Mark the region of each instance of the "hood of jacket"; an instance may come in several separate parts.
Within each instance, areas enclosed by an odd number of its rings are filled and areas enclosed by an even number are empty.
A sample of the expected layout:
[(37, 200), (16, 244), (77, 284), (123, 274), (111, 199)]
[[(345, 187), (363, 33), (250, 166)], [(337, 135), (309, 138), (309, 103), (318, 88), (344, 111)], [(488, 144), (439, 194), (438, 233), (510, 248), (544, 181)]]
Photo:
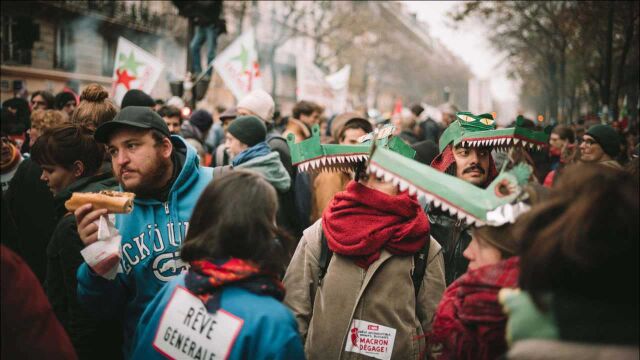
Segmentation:
[(267, 181), (273, 185), (279, 192), (284, 192), (288, 191), (291, 185), (291, 179), (288, 173), (284, 167), (277, 152), (270, 152), (269, 154), (257, 157), (236, 166), (236, 168), (249, 169), (257, 172), (263, 175)]

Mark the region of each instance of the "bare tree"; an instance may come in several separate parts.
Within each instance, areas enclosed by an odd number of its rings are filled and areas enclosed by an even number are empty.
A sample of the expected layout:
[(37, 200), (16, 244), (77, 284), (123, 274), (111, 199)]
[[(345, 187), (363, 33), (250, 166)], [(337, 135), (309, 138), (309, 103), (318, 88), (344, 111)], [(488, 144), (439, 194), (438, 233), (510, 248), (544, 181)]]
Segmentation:
[[(543, 105), (536, 105), (548, 109), (552, 118), (566, 119), (566, 115), (573, 116), (581, 101), (588, 101), (593, 111), (605, 104), (613, 109), (616, 117), (623, 92), (635, 93), (637, 100), (638, 3), (629, 1), (611, 2), (582, 1), (538, 2), (505, 1), (501, 2), (477, 2), (465, 4), (451, 16), (458, 22), (470, 16), (481, 18), (487, 26), (493, 42), (497, 48), (506, 51), (515, 73), (525, 82), (523, 95), (537, 97), (531, 90), (535, 89), (546, 97)], [(628, 64), (627, 58), (636, 59), (634, 63)]]

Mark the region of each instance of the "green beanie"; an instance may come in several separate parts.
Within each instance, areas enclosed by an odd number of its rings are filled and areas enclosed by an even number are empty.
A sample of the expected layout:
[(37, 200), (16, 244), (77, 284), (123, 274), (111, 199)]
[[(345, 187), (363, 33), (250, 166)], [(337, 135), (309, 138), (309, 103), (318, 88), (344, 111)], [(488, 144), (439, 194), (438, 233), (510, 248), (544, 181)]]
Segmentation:
[(267, 131), (266, 126), (262, 120), (255, 116), (241, 116), (232, 121), (227, 130), (233, 136), (243, 143), (251, 147), (261, 142), (265, 141)]
[(593, 126), (587, 131), (585, 135), (591, 136), (603, 149), (603, 151), (611, 157), (614, 158), (619, 154), (620, 148), (620, 137), (616, 131), (611, 126), (599, 124)]

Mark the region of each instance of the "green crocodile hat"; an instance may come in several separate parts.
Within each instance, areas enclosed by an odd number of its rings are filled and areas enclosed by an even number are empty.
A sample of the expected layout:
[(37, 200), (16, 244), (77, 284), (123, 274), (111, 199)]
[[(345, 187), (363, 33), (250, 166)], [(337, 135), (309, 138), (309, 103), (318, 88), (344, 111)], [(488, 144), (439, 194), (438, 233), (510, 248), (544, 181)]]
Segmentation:
[(514, 127), (502, 129), (497, 129), (492, 114), (487, 114), (475, 115), (469, 112), (459, 112), (455, 114), (457, 118), (443, 133), (439, 142), (439, 149), (442, 153), (448, 144), (455, 146), (461, 145), (469, 147), (491, 146), (501, 150), (506, 150), (512, 147), (521, 147), (540, 150), (548, 141), (549, 134), (546, 132), (536, 131), (523, 127), (523, 118), (519, 116)]
[(312, 126), (312, 135), (310, 138), (295, 144), (295, 137), (290, 133), (287, 139), (291, 154), (292, 164), (298, 167), (298, 170), (303, 172), (324, 171), (338, 171), (351, 170), (356, 168), (358, 164), (363, 163), (368, 159), (375, 139), (375, 145), (379, 147), (386, 148), (404, 157), (412, 159), (415, 155), (415, 150), (398, 137), (392, 135), (395, 128), (391, 125), (363, 136), (359, 139), (360, 143), (355, 145), (321, 144), (320, 139), (320, 133), (318, 125)]
[(398, 186), (401, 191), (407, 190), (412, 195), (417, 194), (433, 206), (438, 207), (449, 214), (476, 226), (499, 226), (510, 222), (514, 222), (518, 215), (528, 210), (529, 206), (520, 201), (528, 196), (523, 187), (529, 182), (533, 169), (528, 164), (520, 162), (515, 164), (509, 163), (505, 164), (501, 172), (486, 189), (481, 189), (465, 181), (437, 170), (431, 167), (399, 155), (384, 148), (375, 150), (370, 159), (367, 171), (384, 180)]

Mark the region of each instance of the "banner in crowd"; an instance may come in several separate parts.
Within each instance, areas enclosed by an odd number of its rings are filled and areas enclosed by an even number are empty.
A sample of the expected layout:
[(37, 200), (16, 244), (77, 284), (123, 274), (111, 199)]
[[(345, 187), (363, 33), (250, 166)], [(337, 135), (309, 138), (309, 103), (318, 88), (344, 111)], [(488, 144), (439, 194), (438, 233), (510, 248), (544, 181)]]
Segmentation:
[(119, 106), (125, 93), (131, 89), (138, 89), (150, 94), (160, 76), (164, 66), (163, 62), (149, 53), (123, 37), (119, 37), (117, 47), (114, 64), (113, 80), (111, 91), (111, 96)]
[(350, 65), (347, 65), (337, 72), (326, 76), (321, 69), (309, 61), (298, 55), (296, 63), (297, 97), (298, 101), (304, 100), (316, 102), (325, 107), (329, 112), (334, 114), (346, 111), (348, 91), (348, 85), (350, 74)]
[(351, 110), (347, 108), (348, 104), (347, 102), (348, 98), (349, 86), (349, 82), (351, 70), (351, 66), (346, 64), (343, 68), (334, 73), (329, 75), (325, 78), (326, 80), (332, 88), (334, 93), (334, 100), (332, 105), (333, 113), (338, 114), (349, 110)]
[(253, 90), (263, 88), (262, 80), (256, 47), (254, 34), (252, 30), (248, 30), (240, 36), (221, 53), (214, 59), (214, 67), (217, 72), (224, 81), (226, 85), (238, 100), (242, 98)]
[(418, 120), (421, 121), (419, 122), (425, 121), (429, 118), (433, 119), (434, 121), (438, 123), (442, 123), (443, 119), (442, 118), (442, 111), (436, 107), (425, 103), (421, 103), (421, 107), (422, 106), (424, 110), (420, 115)]

